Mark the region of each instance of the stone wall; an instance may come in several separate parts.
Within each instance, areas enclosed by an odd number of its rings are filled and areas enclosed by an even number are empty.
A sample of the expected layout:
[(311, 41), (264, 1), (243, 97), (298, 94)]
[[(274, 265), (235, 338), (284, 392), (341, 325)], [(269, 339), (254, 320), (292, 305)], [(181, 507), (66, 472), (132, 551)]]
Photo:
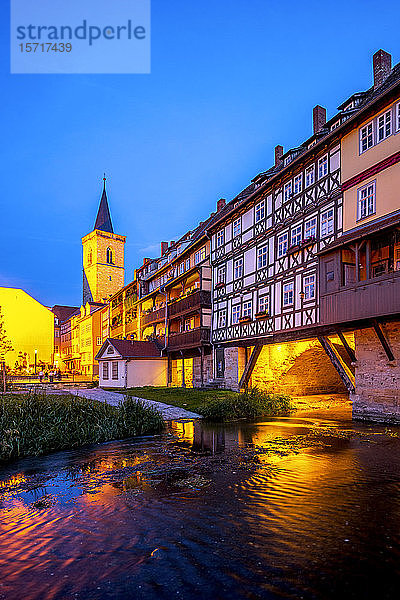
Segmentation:
[(359, 419), (385, 422), (400, 423), (400, 322), (396, 321), (381, 326), (396, 360), (390, 362), (373, 328), (361, 330), (355, 333), (356, 366), (355, 373), (356, 387), (355, 394), (351, 396), (353, 403), (353, 417)]
[[(212, 355), (204, 356), (203, 365), (203, 382), (206, 383), (213, 379), (213, 368)], [(194, 358), (193, 359), (193, 387), (200, 387), (202, 383), (201, 376), (201, 357), (199, 356)]]
[(308, 395), (346, 392), (343, 382), (322, 347), (317, 340), (307, 340), (280, 344), (268, 345), (264, 346), (252, 374), (251, 385), (281, 393), (297, 395)]

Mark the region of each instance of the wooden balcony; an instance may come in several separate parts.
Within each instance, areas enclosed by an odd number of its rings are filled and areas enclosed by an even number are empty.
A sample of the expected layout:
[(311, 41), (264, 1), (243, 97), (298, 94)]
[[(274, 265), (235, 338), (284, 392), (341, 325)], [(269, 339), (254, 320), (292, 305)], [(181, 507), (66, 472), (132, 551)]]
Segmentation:
[(210, 328), (204, 327), (200, 327), (188, 331), (177, 333), (170, 333), (168, 339), (168, 350), (178, 350), (187, 348), (191, 348), (199, 346), (206, 345), (210, 343), (210, 335), (211, 331)]
[(373, 317), (386, 316), (392, 315), (400, 312), (400, 271), (396, 271), (378, 277), (358, 282), (328, 294), (321, 295), (320, 302), (320, 324), (346, 323), (350, 321), (366, 319)]
[(142, 314), (141, 319), (141, 326), (146, 326), (148, 325), (157, 323), (162, 322), (165, 320), (165, 307), (163, 307), (151, 312), (146, 314)]
[(169, 318), (173, 318), (193, 311), (202, 308), (211, 308), (211, 292), (206, 290), (199, 290), (183, 298), (168, 305), (168, 314)]

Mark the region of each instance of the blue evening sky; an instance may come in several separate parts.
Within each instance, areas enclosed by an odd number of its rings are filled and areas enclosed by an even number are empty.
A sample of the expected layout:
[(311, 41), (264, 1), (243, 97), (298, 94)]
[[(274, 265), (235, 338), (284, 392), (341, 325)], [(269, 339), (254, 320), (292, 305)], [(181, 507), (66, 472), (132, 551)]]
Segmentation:
[(256, 0), (152, 0), (152, 75), (9, 75), (9, 26), (8, 1), (0, 1), (0, 61), (1, 108), (0, 285), (20, 287), (46, 305), (81, 303), (81, 237), (92, 230), (100, 197), (103, 171), (107, 173), (109, 202), (115, 231), (126, 235), (126, 282), (130, 281), (134, 270), (146, 256), (158, 256), (160, 240), (174, 240), (207, 217), (221, 196), (231, 200), (258, 172), (272, 165), (274, 146), (279, 143), (286, 149), (297, 145), (311, 135), (313, 106), (319, 103), (328, 109), (328, 119), (342, 101), (356, 91), (367, 89), (372, 83), (372, 54), (381, 47), (392, 53), (394, 64), (400, 60), (399, 3), (393, 0), (378, 5), (370, 0), (338, 0), (334, 3)]

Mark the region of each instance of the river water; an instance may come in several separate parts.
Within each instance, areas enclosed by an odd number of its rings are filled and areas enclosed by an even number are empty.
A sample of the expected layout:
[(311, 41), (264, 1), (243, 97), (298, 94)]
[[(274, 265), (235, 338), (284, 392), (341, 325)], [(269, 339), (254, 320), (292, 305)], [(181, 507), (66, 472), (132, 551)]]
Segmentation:
[(400, 428), (351, 422), (350, 404), (346, 400), (304, 408), (290, 417), (212, 427), (196, 422), (174, 422), (163, 436), (121, 441), (14, 463), (0, 472), (0, 599), (75, 600), (194, 598), (199, 599), (283, 599), (399, 599), (400, 592)]

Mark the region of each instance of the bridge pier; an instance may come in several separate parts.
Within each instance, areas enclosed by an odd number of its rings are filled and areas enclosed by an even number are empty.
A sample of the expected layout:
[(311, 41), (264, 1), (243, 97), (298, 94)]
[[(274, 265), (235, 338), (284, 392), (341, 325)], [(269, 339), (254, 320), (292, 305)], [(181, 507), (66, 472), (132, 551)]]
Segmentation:
[(355, 350), (357, 361), (355, 365), (355, 393), (350, 395), (353, 405), (353, 418), (371, 421), (400, 424), (400, 321), (380, 323), (377, 330), (375, 323), (371, 328), (355, 331)]

